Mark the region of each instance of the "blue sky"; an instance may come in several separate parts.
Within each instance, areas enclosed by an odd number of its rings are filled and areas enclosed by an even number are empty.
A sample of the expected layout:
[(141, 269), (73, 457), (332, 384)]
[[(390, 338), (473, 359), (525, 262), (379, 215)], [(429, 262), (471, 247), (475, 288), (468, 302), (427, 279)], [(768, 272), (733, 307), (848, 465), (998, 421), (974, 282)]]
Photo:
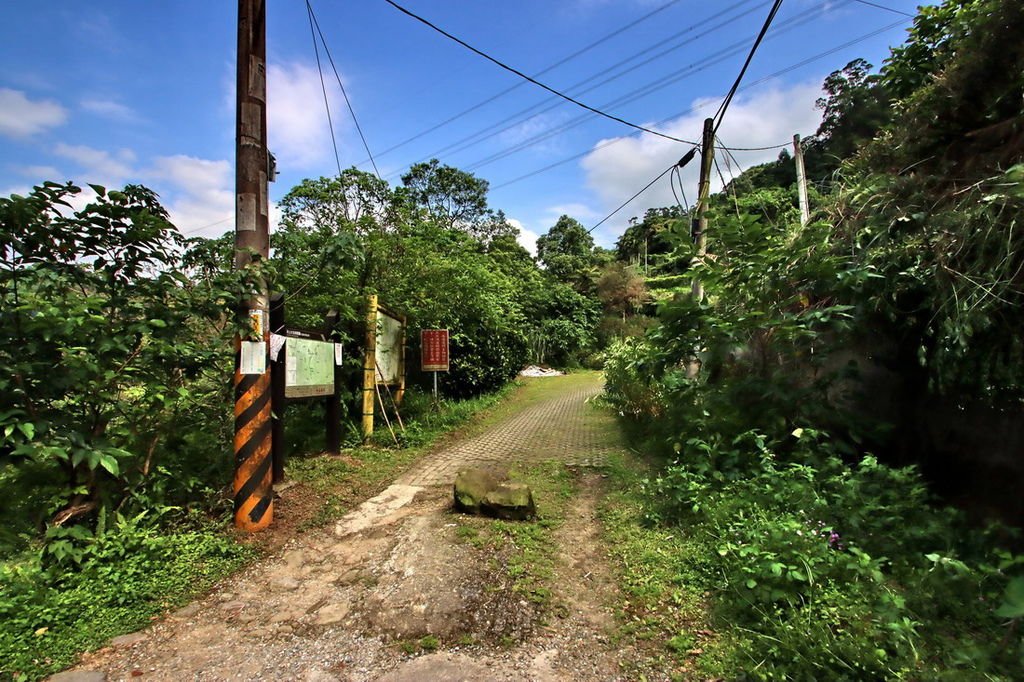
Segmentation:
[[(24, 192), (46, 179), (118, 185), (136, 181), (157, 190), (181, 231), (213, 237), (233, 228), (235, 2), (202, 0), (97, 1), (7, 4), (0, 33), (0, 195)], [(687, 147), (593, 116), (526, 83), (468, 113), (462, 113), (521, 81), (378, 0), (315, 0), (314, 10), (382, 175), (394, 183), (408, 164), (435, 157), (491, 182), (490, 204), (503, 210), (522, 229), (527, 243), (566, 212), (590, 227), (683, 154)], [(712, 114), (735, 77), (771, 3), (761, 0), (515, 0), (399, 0), (401, 4), (509, 64), (531, 75), (598, 41), (594, 47), (537, 78), (617, 116), (687, 139), (699, 139), (702, 118)], [(718, 134), (729, 147), (753, 147), (783, 143), (795, 133), (813, 134), (821, 117), (814, 107), (823, 77), (858, 56), (880, 65), (891, 45), (902, 42), (909, 18), (852, 0), (786, 0)], [(275, 201), (302, 178), (335, 174), (336, 167), (304, 1), (268, 0), (268, 107), (270, 147), (279, 159), (280, 178), (270, 189)], [(321, 52), (341, 164), (372, 170), (329, 66)], [(631, 215), (674, 202), (666, 178), (593, 233), (600, 244), (612, 245)], [(735, 153), (741, 167), (775, 158), (778, 150)], [(876, 0), (899, 12), (914, 13), (916, 3), (904, 0)], [(692, 195), (697, 163), (683, 174)], [(635, 26), (601, 40), (649, 14)], [(557, 162), (551, 170), (520, 178)], [(453, 123), (425, 132), (456, 115)], [(835, 52), (790, 69), (830, 50)], [(731, 161), (722, 175), (737, 170)]]

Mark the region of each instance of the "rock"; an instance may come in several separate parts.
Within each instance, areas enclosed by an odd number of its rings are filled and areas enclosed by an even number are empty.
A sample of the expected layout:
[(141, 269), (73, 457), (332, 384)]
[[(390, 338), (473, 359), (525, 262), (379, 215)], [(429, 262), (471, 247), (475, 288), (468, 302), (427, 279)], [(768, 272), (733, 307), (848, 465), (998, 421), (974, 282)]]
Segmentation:
[(295, 591), (300, 585), (299, 581), (293, 577), (289, 576), (281, 576), (271, 580), (270, 584), (272, 588), (278, 591)]
[(320, 625), (330, 625), (341, 621), (348, 615), (350, 608), (348, 604), (342, 603), (337, 603), (333, 604), (329, 604), (323, 607), (316, 612), (315, 624)]
[(66, 671), (53, 675), (47, 679), (51, 682), (105, 682), (106, 676), (103, 672), (95, 671)]
[(200, 605), (196, 603), (193, 603), (179, 609), (171, 613), (172, 618), (183, 619), (187, 619), (196, 615), (200, 609)]
[(482, 502), (481, 509), (485, 514), (503, 519), (522, 520), (533, 518), (536, 514), (536, 508), (531, 489), (526, 484), (508, 482), (499, 485), (487, 493)]
[(439, 652), (418, 657), (400, 665), (394, 670), (379, 678), (379, 682), (419, 682), (423, 680), (434, 682), (467, 682), (475, 680), (494, 680), (495, 676), (487, 667), (464, 655)]
[(298, 620), (303, 614), (302, 612), (290, 611), (278, 611), (270, 615), (269, 622), (272, 623), (282, 623), (282, 622)]
[(115, 648), (126, 648), (131, 647), (147, 639), (147, 635), (141, 632), (137, 632), (116, 637), (111, 640), (110, 645)]
[(246, 602), (238, 600), (239, 601), (229, 601), (222, 604), (220, 608), (225, 611), (240, 611), (246, 606)]
[(296, 570), (302, 566), (305, 563), (306, 559), (305, 553), (300, 549), (288, 551), (283, 557), (283, 561), (289, 569)]
[(508, 479), (507, 472), (494, 469), (470, 468), (458, 472), (454, 485), (454, 493), (455, 507), (460, 511), (476, 514), (480, 513), (482, 504), (486, 495)]

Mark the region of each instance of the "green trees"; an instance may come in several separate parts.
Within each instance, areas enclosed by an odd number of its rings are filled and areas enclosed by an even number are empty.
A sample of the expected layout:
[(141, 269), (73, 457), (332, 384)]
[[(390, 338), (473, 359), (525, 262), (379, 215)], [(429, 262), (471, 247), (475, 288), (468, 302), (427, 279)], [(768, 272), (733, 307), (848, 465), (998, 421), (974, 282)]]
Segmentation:
[[(666, 232), (676, 251), (665, 259), (689, 264), (661, 296), (657, 324), (646, 337), (614, 347), (606, 365), (609, 399), (665, 463), (648, 482), (647, 515), (659, 523), (684, 526), (698, 545), (685, 567), (704, 577), (713, 613), (737, 638), (711, 659), (730, 661), (723, 677), (742, 670), (757, 678), (959, 678), (1018, 679), (1024, 666), (1018, 593), (1024, 561), (1003, 547), (1003, 541), (966, 524), (966, 515), (937, 506), (920, 471), (893, 467), (893, 462), (919, 461), (946, 494), (992, 510), (1003, 495), (1002, 514), (1020, 524), (1017, 489), (1024, 474), (1013, 446), (1024, 393), (1024, 346), (1021, 341), (1024, 253), (1019, 234), (1024, 198), (1021, 103), (1024, 99), (1024, 50), (1014, 36), (1024, 31), (1024, 6), (1012, 0), (952, 0), (921, 9), (906, 45), (895, 49), (877, 76), (859, 59), (826, 80), (825, 121), (808, 149), (808, 167), (822, 180), (818, 219), (802, 227), (795, 215), (787, 157), (746, 172), (713, 202), (711, 257), (695, 264), (685, 235)], [(691, 272), (701, 277), (707, 296), (696, 303), (686, 287)], [(983, 446), (973, 436), (990, 428), (996, 434)]]
[(69, 200), (81, 192), (76, 186), (47, 183), (25, 197), (0, 198), (0, 286), (6, 342), (0, 345), (0, 454), (4, 464), (3, 478), (47, 481), (43, 486), (24, 485), (28, 499), (4, 499), (1, 504), (21, 505), (29, 519), (44, 511), (55, 528), (106, 505), (118, 505), (129, 491), (162, 468), (176, 466), (166, 455), (175, 433), (204, 392), (195, 380), (222, 365), (229, 347), (223, 334), (233, 330), (223, 314), (242, 291), (227, 276), (197, 282), (184, 274), (183, 244), (152, 191), (135, 185), (113, 192), (93, 185), (98, 197), (79, 211), (72, 210)]
[(538, 258), (551, 276), (560, 281), (574, 285), (579, 291), (588, 289), (594, 263), (594, 240), (579, 221), (562, 214), (548, 232), (538, 238), (537, 242)]

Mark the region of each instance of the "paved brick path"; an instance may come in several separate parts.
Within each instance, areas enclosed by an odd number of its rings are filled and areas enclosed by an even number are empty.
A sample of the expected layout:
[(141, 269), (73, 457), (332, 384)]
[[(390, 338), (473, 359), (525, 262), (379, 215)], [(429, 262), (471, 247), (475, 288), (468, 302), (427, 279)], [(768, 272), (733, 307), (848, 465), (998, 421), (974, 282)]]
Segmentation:
[(512, 414), (482, 434), (454, 444), (429, 456), (395, 481), (399, 484), (418, 486), (448, 485), (452, 483), (459, 469), (490, 464), (511, 465), (557, 459), (573, 466), (602, 466), (607, 453), (619, 447), (611, 415), (587, 402), (602, 391), (601, 377), (595, 374), (533, 379), (529, 381), (545, 382), (545, 395), (543, 399)]

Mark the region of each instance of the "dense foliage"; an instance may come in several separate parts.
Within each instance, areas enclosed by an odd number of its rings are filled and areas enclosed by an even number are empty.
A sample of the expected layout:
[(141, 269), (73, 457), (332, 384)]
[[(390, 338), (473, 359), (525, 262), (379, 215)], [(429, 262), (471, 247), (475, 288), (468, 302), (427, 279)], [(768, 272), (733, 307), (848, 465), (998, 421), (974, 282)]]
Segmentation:
[[(872, 455), (894, 450), (893, 426), (909, 434), (923, 415), (877, 389), (880, 375), (908, 401), (939, 400), (959, 407), (1021, 413), (1022, 361), (1019, 329), (1024, 263), (1018, 225), (1024, 191), (1021, 103), (1024, 99), (1024, 52), (1014, 38), (1024, 27), (1024, 6), (1007, 0), (952, 0), (920, 10), (906, 44), (895, 50), (877, 75), (860, 59), (826, 79), (822, 127), (805, 145), (817, 213), (810, 225), (799, 225), (789, 155), (745, 173), (712, 201), (709, 259), (695, 260), (685, 221), (650, 213), (620, 240), (619, 255), (637, 259), (637, 244), (654, 245), (652, 285), (659, 300), (655, 325), (644, 338), (621, 343), (607, 354), (608, 399), (662, 463), (646, 485), (648, 522), (687, 528), (686, 570), (712, 595), (708, 609), (723, 634), (708, 672), (768, 679), (1018, 679), (1024, 669), (1024, 641), (1017, 626), (1024, 615), (1024, 559), (1013, 554), (1015, 532), (998, 526), (981, 532), (961, 513), (941, 506), (918, 471)], [(691, 277), (701, 278), (707, 297), (697, 302), (688, 294)], [(914, 456), (928, 458), (927, 443), (920, 443)], [(886, 423), (898, 414), (906, 423)]]

